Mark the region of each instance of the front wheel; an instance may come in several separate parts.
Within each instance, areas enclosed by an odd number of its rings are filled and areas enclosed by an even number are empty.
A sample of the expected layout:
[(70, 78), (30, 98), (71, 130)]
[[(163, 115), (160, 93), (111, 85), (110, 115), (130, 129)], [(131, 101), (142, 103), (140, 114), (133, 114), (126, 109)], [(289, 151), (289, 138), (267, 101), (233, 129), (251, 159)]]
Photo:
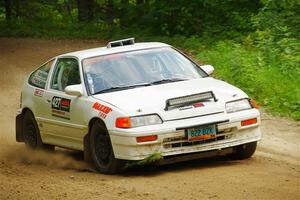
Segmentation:
[(123, 164), (123, 162), (122, 161), (115, 158), (114, 155), (110, 138), (107, 130), (105, 126), (100, 121), (96, 121), (93, 125), (91, 129), (90, 136), (90, 142), (91, 156), (98, 171), (105, 174), (114, 174), (118, 172), (121, 168)]
[(236, 148), (235, 146), (234, 153), (229, 155), (231, 156), (230, 157), (234, 159), (245, 159), (249, 158), (253, 155), (255, 151), (257, 146), (257, 142), (253, 142), (249, 143), (237, 146)]

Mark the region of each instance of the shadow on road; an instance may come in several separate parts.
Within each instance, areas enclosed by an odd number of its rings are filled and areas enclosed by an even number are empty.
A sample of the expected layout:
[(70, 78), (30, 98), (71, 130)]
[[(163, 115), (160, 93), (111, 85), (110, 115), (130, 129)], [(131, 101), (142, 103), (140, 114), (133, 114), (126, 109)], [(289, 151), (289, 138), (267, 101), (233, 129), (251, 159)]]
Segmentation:
[(164, 173), (173, 172), (179, 172), (197, 169), (215, 168), (219, 167), (230, 166), (238, 164), (240, 161), (232, 160), (224, 156), (216, 156), (218, 157), (205, 158), (187, 161), (171, 164), (160, 166), (154, 165), (142, 166), (138, 166), (128, 169), (121, 174), (119, 175), (122, 176), (126, 177), (145, 176), (156, 176)]

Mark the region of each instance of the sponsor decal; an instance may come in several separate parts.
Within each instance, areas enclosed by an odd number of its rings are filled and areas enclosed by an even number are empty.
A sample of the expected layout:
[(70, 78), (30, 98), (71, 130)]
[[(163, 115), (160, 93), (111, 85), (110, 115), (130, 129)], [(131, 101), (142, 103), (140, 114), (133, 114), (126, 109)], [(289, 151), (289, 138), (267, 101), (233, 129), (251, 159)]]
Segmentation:
[(93, 105), (93, 109), (95, 109), (99, 111), (99, 112), (98, 116), (104, 119), (106, 118), (106, 117), (112, 110), (110, 107), (103, 105), (97, 102), (96, 101)]
[(100, 56), (102, 57), (97, 57), (86, 59), (83, 60), (83, 65), (92, 65), (102, 62), (106, 60), (111, 60), (113, 59), (122, 57), (122, 55), (120, 54), (110, 54), (112, 55)]
[(180, 107), (178, 108), (180, 111), (194, 108), (202, 107), (205, 105), (203, 103), (199, 102), (200, 103), (196, 103), (190, 106), (189, 106)]
[(193, 104), (194, 109), (195, 108), (200, 107), (204, 107), (204, 104), (200, 102), (198, 103)]
[(181, 111), (184, 110), (191, 109), (194, 107), (192, 106), (183, 106), (185, 107), (181, 107), (177, 108)]
[(34, 95), (38, 97), (42, 97), (44, 92), (43, 90), (39, 89), (35, 89), (34, 94)]
[(70, 119), (70, 109), (71, 101), (72, 100), (63, 98), (55, 96), (52, 99), (52, 116), (58, 117), (66, 119)]

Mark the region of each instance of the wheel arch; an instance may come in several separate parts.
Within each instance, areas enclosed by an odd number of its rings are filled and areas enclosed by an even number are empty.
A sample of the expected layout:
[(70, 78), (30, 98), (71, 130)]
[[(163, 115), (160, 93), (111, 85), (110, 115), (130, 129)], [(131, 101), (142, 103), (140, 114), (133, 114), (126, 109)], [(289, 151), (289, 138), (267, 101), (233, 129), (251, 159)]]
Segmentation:
[(28, 107), (24, 107), (22, 110), (22, 114), (25, 114), (25, 112), (31, 112), (34, 117), (34, 114), (32, 110)]
[(102, 123), (102, 126), (103, 124), (106, 129), (107, 129), (106, 125), (104, 121), (98, 117), (94, 117), (91, 119), (90, 120), (88, 124), (88, 135), (90, 133), (92, 126), (96, 121), (100, 121), (98, 122)]
[(90, 135), (91, 129), (94, 123), (98, 121), (103, 124), (103, 126), (107, 129), (106, 125), (104, 121), (98, 117), (95, 117), (91, 118), (88, 124), (88, 133), (84, 136), (83, 140), (84, 152), (84, 160), (87, 162), (92, 162), (91, 154), (90, 143)]

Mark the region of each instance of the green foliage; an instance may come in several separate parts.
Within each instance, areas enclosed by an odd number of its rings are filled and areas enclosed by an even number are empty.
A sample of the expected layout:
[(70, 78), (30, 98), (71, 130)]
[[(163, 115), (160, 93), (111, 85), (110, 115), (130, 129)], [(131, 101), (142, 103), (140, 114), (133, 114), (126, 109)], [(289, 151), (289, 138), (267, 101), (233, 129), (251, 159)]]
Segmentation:
[(163, 156), (159, 153), (155, 152), (157, 153), (154, 153), (142, 160), (138, 161), (128, 161), (124, 167), (124, 169), (126, 169), (136, 166), (143, 166), (153, 164), (161, 160), (162, 158), (163, 160)]
[[(236, 35), (237, 31), (247, 32), (253, 30), (250, 21), (252, 15), (257, 13), (260, 5), (258, 0), (231, 0), (227, 1), (215, 0), (198, 0), (190, 1), (172, 0), (168, 1), (154, 0), (141, 1), (123, 0), (75, 0), (34, 0), (22, 2), (18, 0), (11, 0), (11, 10), (13, 22), (18, 21), (23, 24), (33, 26), (40, 26), (43, 22), (45, 25), (50, 24), (72, 26), (77, 23), (82, 22), (92, 25), (97, 25), (97, 23), (113, 25), (121, 29), (126, 28), (141, 30), (147, 30), (150, 34), (171, 36), (178, 35), (190, 36), (193, 35), (209, 35), (213, 34), (222, 35), (226, 34), (227, 37)], [(0, 15), (5, 11), (4, 6), (0, 4)]]
[[(280, 113), (281, 115), (291, 117), (297, 120), (300, 120), (300, 90), (299, 86), (300, 80), (300, 71), (299, 48), (300, 44), (299, 41), (293, 50), (289, 51), (277, 50), (281, 48), (281, 47), (265, 49), (249, 44), (249, 38), (246, 38), (244, 44), (239, 44), (232, 41), (221, 41), (198, 54), (197, 57), (206, 63), (209, 63), (215, 66), (216, 70), (216, 76), (221, 79), (225, 80), (241, 88), (253, 98), (258, 100), (264, 106), (274, 112)], [(293, 47), (295, 41), (284, 41), (288, 42), (292, 43), (283, 45), (285, 46)]]

